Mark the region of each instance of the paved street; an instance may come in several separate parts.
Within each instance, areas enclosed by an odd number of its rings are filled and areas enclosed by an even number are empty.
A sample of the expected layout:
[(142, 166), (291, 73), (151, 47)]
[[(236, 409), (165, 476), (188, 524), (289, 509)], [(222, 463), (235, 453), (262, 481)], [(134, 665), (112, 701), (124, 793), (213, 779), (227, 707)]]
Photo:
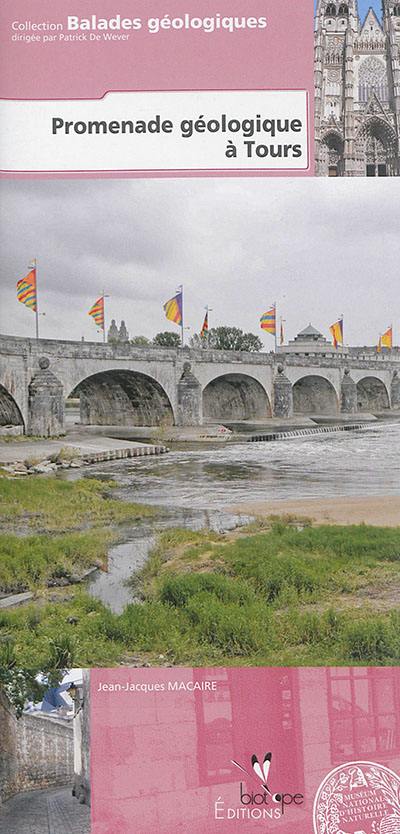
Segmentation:
[(0, 807), (0, 834), (90, 834), (90, 811), (88, 807), (79, 804), (72, 796), (70, 787), (67, 788), (30, 792), (17, 795)]

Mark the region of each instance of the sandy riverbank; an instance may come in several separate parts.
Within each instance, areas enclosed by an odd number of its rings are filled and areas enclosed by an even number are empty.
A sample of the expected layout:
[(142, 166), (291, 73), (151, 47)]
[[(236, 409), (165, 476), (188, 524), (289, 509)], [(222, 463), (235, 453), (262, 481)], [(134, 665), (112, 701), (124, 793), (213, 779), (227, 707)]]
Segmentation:
[(289, 515), (304, 516), (310, 518), (318, 524), (334, 524), (343, 525), (364, 523), (376, 526), (400, 526), (400, 495), (380, 496), (354, 497), (342, 496), (323, 499), (308, 498), (310, 499), (244, 502), (228, 508), (233, 512), (261, 517), (266, 517), (272, 515)]

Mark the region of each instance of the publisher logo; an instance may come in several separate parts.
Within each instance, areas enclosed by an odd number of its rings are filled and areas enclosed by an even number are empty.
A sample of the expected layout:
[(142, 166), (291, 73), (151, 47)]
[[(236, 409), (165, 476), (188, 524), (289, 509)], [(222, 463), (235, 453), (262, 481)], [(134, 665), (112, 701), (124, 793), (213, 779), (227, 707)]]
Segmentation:
[(373, 762), (356, 761), (344, 764), (330, 772), (322, 782), (317, 792), (314, 805), (314, 834), (400, 834), (400, 777), (384, 766)]
[(304, 797), (301, 792), (291, 793), (285, 790), (276, 790), (269, 785), (274, 783), (270, 776), (272, 753), (268, 751), (260, 761), (256, 754), (252, 755), (250, 765), (246, 767), (235, 760), (230, 760), (232, 764), (253, 781), (258, 783), (258, 787), (252, 788), (240, 781), (239, 790), (239, 802), (237, 806), (226, 808), (223, 798), (219, 796), (215, 804), (215, 819), (246, 820), (251, 819), (255, 820), (268, 819), (277, 820), (284, 816), (285, 812), (289, 806), (298, 807), (304, 803)]

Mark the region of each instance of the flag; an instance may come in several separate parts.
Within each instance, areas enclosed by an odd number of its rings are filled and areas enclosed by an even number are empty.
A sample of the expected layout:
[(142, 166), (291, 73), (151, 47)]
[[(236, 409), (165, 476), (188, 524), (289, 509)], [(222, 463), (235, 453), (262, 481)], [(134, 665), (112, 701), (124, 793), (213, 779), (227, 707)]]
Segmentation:
[(393, 327), (391, 326), (380, 336), (378, 346), (378, 352), (381, 352), (382, 348), (392, 349), (393, 343)]
[(163, 306), (165, 313), (166, 318), (171, 321), (178, 325), (181, 325), (183, 320), (183, 295), (182, 290), (172, 298), (166, 302)]
[(284, 330), (283, 323), (281, 320), (280, 329), (280, 345), (282, 346), (284, 343)]
[(88, 312), (88, 315), (92, 317), (98, 327), (104, 330), (104, 296), (100, 296), (95, 302), (92, 306)]
[(29, 272), (27, 276), (17, 282), (17, 300), (22, 303), (34, 312), (37, 312), (37, 302), (36, 279), (36, 267), (33, 267)]
[(333, 339), (333, 344), (336, 349), (339, 345), (343, 346), (343, 318), (338, 320), (338, 321), (331, 325), (329, 329)]
[(204, 320), (200, 335), (201, 338), (205, 338), (207, 336), (209, 328), (208, 319), (208, 309), (207, 311)]
[(260, 327), (264, 330), (272, 335), (276, 335), (276, 307), (274, 306), (262, 315), (260, 319)]

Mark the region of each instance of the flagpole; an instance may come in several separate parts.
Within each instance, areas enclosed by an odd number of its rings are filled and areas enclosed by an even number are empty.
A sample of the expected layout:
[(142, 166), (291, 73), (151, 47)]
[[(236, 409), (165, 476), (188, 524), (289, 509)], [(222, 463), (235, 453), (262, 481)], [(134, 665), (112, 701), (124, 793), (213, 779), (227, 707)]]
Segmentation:
[(105, 309), (105, 289), (103, 289), (102, 297), (103, 301), (103, 343), (107, 342), (106, 341), (106, 328)]
[(36, 305), (35, 313), (36, 335), (36, 339), (39, 340), (39, 314), (38, 295), (37, 264), (37, 260), (38, 259), (34, 258), (35, 280), (35, 285)]
[(277, 304), (275, 301), (274, 305), (275, 313), (275, 355), (277, 352)]
[(183, 284), (179, 286), (179, 289), (181, 293), (181, 343), (182, 349), (184, 346), (184, 309), (183, 290)]

